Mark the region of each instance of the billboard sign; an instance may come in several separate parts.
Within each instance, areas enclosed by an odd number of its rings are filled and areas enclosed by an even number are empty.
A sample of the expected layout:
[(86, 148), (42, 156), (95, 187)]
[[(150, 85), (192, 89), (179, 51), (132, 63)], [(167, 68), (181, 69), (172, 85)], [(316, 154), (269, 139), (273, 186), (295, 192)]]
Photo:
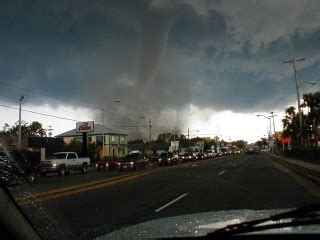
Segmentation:
[(76, 125), (76, 132), (78, 133), (93, 132), (94, 130), (94, 121), (89, 121), (85, 122), (77, 122)]

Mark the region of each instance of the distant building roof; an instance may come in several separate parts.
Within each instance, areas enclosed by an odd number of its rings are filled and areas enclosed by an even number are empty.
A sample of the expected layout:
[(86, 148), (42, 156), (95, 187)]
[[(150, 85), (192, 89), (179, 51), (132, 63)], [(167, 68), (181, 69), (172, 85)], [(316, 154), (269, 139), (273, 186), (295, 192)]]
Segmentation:
[[(68, 131), (55, 136), (56, 137), (67, 137), (82, 136), (82, 133), (80, 133), (76, 132), (76, 129), (75, 129)], [(94, 127), (94, 132), (88, 132), (88, 136), (93, 135), (102, 135), (103, 133), (103, 125), (99, 124), (95, 124)], [(112, 129), (108, 127), (104, 126), (104, 133), (107, 134), (128, 135), (125, 133)]]

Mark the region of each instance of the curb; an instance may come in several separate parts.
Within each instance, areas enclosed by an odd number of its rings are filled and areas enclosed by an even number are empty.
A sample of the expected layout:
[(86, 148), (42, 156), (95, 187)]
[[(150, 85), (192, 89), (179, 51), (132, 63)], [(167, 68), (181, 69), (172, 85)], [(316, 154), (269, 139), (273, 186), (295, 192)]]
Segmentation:
[(273, 161), (278, 162), (276, 163), (280, 164), (285, 167), (288, 168), (293, 171), (297, 174), (309, 180), (318, 185), (320, 185), (320, 178), (312, 176), (313, 175), (304, 172), (296, 168), (296, 167), (301, 168), (306, 170), (310, 170), (310, 169), (299, 166), (293, 163), (284, 162), (286, 161), (282, 159), (286, 158), (285, 157), (274, 155), (269, 155), (269, 158)]

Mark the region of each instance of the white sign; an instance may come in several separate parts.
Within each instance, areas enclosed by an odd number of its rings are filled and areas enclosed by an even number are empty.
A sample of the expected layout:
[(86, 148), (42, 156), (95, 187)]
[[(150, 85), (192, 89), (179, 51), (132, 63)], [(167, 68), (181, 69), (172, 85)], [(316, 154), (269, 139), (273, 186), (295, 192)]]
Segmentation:
[(77, 133), (92, 132), (94, 131), (94, 121), (90, 121), (86, 122), (77, 122), (76, 125), (76, 131)]
[(179, 141), (171, 141), (171, 149), (176, 149), (176, 151), (179, 147)]

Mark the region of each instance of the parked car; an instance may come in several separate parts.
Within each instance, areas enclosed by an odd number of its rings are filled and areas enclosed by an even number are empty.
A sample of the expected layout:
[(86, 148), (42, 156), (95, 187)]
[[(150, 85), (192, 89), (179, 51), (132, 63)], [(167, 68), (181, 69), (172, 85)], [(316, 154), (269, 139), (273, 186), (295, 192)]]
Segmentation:
[(247, 149), (245, 153), (248, 154), (258, 154), (258, 151), (257, 150), (253, 148), (248, 148), (250, 149)]
[(196, 156), (198, 160), (202, 160), (207, 158), (207, 155), (204, 153), (198, 153)]
[(270, 149), (268, 148), (266, 149), (261, 149), (260, 152), (265, 153), (269, 153), (270, 151)]
[(109, 157), (105, 157), (101, 160), (97, 162), (96, 163), (96, 167), (97, 171), (106, 170), (114, 170), (119, 169), (120, 163), (120, 161), (117, 156), (107, 156)]
[(163, 154), (162, 152), (158, 161), (158, 163), (161, 167), (162, 166), (177, 165), (178, 163), (178, 159), (177, 157), (172, 154), (174, 153), (167, 152), (163, 152)]
[(41, 173), (42, 176), (46, 176), (47, 173), (56, 173), (60, 176), (63, 176), (71, 171), (80, 171), (84, 174), (87, 173), (87, 167), (89, 166), (90, 162), (90, 158), (79, 158), (76, 152), (58, 152), (54, 153), (52, 159), (41, 161), (40, 165)]
[(21, 185), (19, 184), (27, 183), (31, 184), (35, 183), (39, 181), (39, 163), (33, 159), (27, 159), (26, 154), (28, 153), (15, 150), (7, 152), (8, 151), (0, 151), (0, 180), (1, 184), (8, 186)]
[(138, 153), (133, 153), (135, 154), (130, 154), (125, 156), (123, 160), (120, 162), (119, 169), (120, 171), (131, 170), (136, 171), (134, 170), (145, 169), (147, 168), (147, 160), (142, 154)]
[(190, 153), (186, 153), (181, 156), (182, 161), (192, 161), (193, 158), (194, 160), (194, 156)]
[(216, 153), (215, 152), (211, 150), (209, 150), (205, 151), (206, 154), (208, 158), (212, 157), (211, 158), (215, 157)]

